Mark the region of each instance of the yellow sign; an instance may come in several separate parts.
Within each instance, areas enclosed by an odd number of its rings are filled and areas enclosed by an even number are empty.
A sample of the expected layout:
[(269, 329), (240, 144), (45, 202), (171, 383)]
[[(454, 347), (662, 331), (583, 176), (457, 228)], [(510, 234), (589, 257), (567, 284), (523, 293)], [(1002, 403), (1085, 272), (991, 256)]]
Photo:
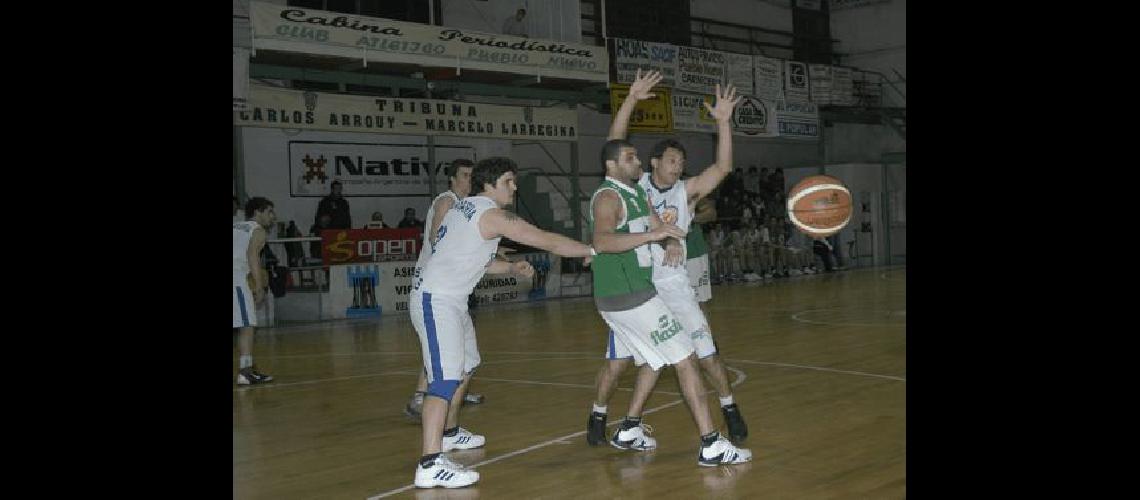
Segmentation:
[[(659, 87), (652, 90), (656, 97), (638, 102), (630, 119), (629, 132), (643, 132), (671, 134), (673, 129), (671, 90)], [(629, 92), (629, 85), (621, 84), (612, 84), (611, 89), (611, 111), (617, 113)]]

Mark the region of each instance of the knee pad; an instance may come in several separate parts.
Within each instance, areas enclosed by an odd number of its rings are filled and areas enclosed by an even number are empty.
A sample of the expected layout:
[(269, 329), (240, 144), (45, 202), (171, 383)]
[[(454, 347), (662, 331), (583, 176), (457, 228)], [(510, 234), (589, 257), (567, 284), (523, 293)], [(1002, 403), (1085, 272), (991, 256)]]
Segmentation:
[(451, 400), (461, 382), (460, 380), (438, 380), (438, 381), (429, 382), (427, 394), (429, 395), (438, 397), (447, 401)]

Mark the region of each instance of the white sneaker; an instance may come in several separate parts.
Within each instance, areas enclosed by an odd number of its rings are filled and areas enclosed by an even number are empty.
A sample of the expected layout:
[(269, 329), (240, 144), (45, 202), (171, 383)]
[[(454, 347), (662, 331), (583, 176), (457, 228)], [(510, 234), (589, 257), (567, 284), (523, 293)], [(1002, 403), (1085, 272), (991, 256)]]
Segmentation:
[(711, 446), (702, 446), (699, 451), (698, 458), (698, 465), (713, 467), (711, 466), (738, 464), (748, 462), (753, 458), (750, 449), (738, 448), (732, 444), (729, 440), (722, 436), (718, 436), (718, 438)]
[(788, 273), (792, 276), (799, 276), (803, 274), (800, 270), (796, 269), (790, 269)]
[(477, 482), (480, 477), (479, 473), (468, 469), (461, 465), (453, 462), (444, 455), (439, 455), (429, 467), (417, 465), (414, 484), (417, 488), (432, 488), (436, 487), (457, 488), (468, 486)]
[(481, 435), (476, 435), (465, 429), (460, 427), (455, 436), (450, 437), (444, 436), (442, 440), (442, 451), (445, 452), (455, 449), (470, 449), (482, 447), (485, 443), (485, 437)]
[(270, 382), (274, 380), (272, 376), (266, 375), (259, 372), (252, 366), (240, 369), (236, 381), (236, 385), (252, 385)]
[(646, 433), (653, 433), (653, 428), (643, 423), (637, 426), (627, 430), (623, 430), (619, 427), (610, 442), (613, 447), (620, 449), (642, 451), (654, 450), (657, 447), (655, 438), (649, 437)]

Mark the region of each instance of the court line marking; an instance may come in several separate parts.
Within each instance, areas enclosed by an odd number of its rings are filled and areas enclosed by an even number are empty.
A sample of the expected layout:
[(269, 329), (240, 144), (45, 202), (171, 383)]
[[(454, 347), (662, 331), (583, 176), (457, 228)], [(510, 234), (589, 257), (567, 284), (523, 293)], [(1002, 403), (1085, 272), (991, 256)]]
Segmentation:
[(901, 279), (897, 278), (888, 278), (888, 275), (892, 273), (897, 271), (901, 271), (905, 272), (905, 268), (901, 269), (895, 269), (886, 271), (880, 274), (880, 278), (887, 281), (902, 282), (906, 282), (906, 277), (903, 275)]
[[(328, 353), (306, 354), (287, 354), (277, 355), (261, 354), (256, 357), (260, 358), (281, 359), (321, 357), (371, 355), (422, 355), (421, 351), (361, 351), (350, 353)], [(582, 351), (576, 352), (572, 351), (554, 352), (526, 351), (484, 351), (480, 350), (480, 353), (488, 354), (537, 355), (571, 355), (596, 354), (596, 352), (590, 352)], [(551, 358), (554, 359), (570, 359), (568, 358)]]
[(896, 376), (877, 374), (855, 371), (805, 365), (792, 364), (788, 363), (769, 362), (739, 359), (725, 359), (726, 362), (734, 362), (795, 368), (838, 373), (861, 376), (880, 378), (906, 382), (905, 378)]
[(792, 320), (804, 323), (825, 325), (830, 326), (855, 326), (878, 327), (905, 327), (907, 323), (848, 323), (826, 322), (801, 318), (800, 315), (813, 312), (830, 311), (840, 311), (845, 310), (842, 308), (827, 308), (823, 309), (814, 309), (801, 311), (790, 316)]
[[(472, 469), (517, 456), (576, 437), (584, 435), (587, 431), (579, 431), (574, 433), (559, 437), (502, 455), (467, 466)], [(375, 500), (407, 491), (415, 488), (414, 483), (400, 488), (388, 491), (368, 498), (368, 500)], [(643, 416), (675, 406), (684, 402), (684, 397), (677, 400), (643, 411)], [(726, 369), (738, 375), (737, 379), (729, 385), (735, 387), (747, 380), (747, 375), (742, 371), (725, 365)], [(618, 425), (620, 421), (608, 423), (607, 427)]]
[[(305, 381), (282, 383), (271, 383), (263, 385), (234, 387), (233, 392), (246, 391), (253, 387), (262, 388), (286, 387), (327, 382), (331, 382), (388, 375), (418, 375), (418, 370), (410, 371), (398, 371), (330, 378)], [(600, 355), (598, 358), (590, 357), (571, 357), (539, 358), (500, 360), (485, 362), (478, 366), (537, 361), (570, 360), (584, 360), (601, 359)], [(484, 379), (480, 375), (479, 379)]]
[[(481, 382), (486, 381), (523, 384), (542, 385), (556, 386), (578, 388), (584, 388), (594, 390), (598, 389), (595, 385), (579, 384), (535, 381), (491, 378), (480, 376), (476, 379)], [(670, 395), (681, 396), (681, 393), (669, 391), (664, 391), (654, 390), (653, 393), (667, 394)], [(620, 387), (616, 389), (622, 391), (632, 392), (633, 388), (622, 388)]]
[(336, 381), (392, 375), (418, 375), (417, 371), (397, 371), (393, 372), (384, 372), (372, 374), (340, 377), (328, 379), (318, 379), (305, 381), (282, 383), (268, 383), (264, 385), (248, 386), (241, 386), (233, 388), (233, 392), (244, 392), (255, 387), (259, 390), (263, 389), (314, 384), (318, 383)]

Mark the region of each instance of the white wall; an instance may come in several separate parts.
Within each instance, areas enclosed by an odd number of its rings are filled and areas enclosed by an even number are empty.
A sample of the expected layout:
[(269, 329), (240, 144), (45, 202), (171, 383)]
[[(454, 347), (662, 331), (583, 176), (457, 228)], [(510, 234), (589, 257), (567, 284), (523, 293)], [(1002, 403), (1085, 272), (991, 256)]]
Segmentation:
[(906, 152), (906, 142), (898, 133), (888, 126), (851, 123), (833, 123), (831, 127), (826, 127), (824, 133), (824, 140), (826, 144), (826, 163), (878, 163), (881, 158), (881, 154), (887, 152)]
[[(886, 75), (893, 81), (898, 80), (891, 68), (906, 76), (906, 0), (892, 0), (888, 2), (834, 11), (830, 14), (832, 37), (841, 41), (834, 48), (839, 52), (852, 55), (843, 61), (844, 65), (858, 67), (862, 69), (878, 71)], [(896, 82), (897, 86), (905, 93), (905, 83)], [(893, 92), (889, 90), (884, 89), (884, 99)], [(905, 105), (905, 103), (892, 103), (896, 105)]]
[[(894, 69), (906, 77), (906, 0), (891, 0), (886, 2), (832, 11), (830, 16), (832, 37), (841, 41), (834, 47), (838, 52), (852, 55), (843, 59), (844, 65), (882, 73), (902, 91), (906, 92), (906, 85), (894, 73)], [(906, 141), (889, 126), (845, 123), (837, 123), (825, 129), (826, 163), (833, 164), (879, 163), (882, 152), (906, 152)], [(884, 105), (905, 107), (905, 101), (885, 84), (883, 91)]]

